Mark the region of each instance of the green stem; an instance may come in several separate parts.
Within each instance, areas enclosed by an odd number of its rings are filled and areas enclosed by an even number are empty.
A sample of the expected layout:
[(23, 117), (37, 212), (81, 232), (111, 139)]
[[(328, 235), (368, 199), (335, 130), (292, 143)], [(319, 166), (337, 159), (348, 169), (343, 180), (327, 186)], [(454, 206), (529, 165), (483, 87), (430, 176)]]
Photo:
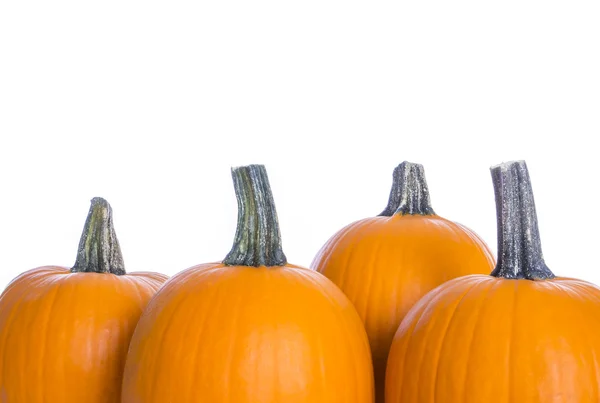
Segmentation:
[(101, 198), (97, 197), (91, 200), (91, 205), (80, 241), (75, 264), (70, 272), (83, 272), (110, 273), (118, 275), (126, 274), (120, 247), (115, 232), (113, 224), (112, 209), (108, 202)]
[(543, 257), (533, 194), (528, 170), (525, 161), (515, 161), (498, 165), (491, 168), (496, 200), (498, 233), (498, 263), (491, 275), (508, 279), (518, 279), (541, 280), (550, 279), (556, 277), (546, 265)]
[(387, 207), (379, 216), (385, 216), (390, 217), (395, 214), (404, 215), (434, 215), (435, 213), (431, 205), (428, 187), (425, 177), (423, 165), (404, 161), (394, 169), (393, 176), (393, 182)]
[(238, 205), (238, 221), (236, 233), (232, 249), (222, 263), (227, 265), (260, 267), (265, 266), (269, 267), (285, 265), (287, 261), (282, 249), (279, 225), (274, 202), (265, 167), (261, 165), (251, 165), (232, 169), (232, 174)]

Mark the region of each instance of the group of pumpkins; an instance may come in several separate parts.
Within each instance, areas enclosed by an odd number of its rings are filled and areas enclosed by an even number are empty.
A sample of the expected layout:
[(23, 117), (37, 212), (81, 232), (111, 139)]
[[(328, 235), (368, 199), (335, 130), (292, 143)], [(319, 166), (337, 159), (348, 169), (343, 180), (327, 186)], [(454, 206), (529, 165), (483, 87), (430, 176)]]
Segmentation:
[(465, 227), (434, 214), (422, 166), (405, 162), (396, 167), (388, 206), (379, 216), (354, 222), (335, 234), (318, 253), (310, 269), (289, 264), (282, 250), (278, 220), (265, 168), (255, 164), (231, 170), (240, 212), (232, 251), (220, 262), (197, 265), (172, 277), (146, 272), (126, 273), (114, 229), (111, 208), (104, 199), (93, 198), (73, 268), (47, 266), (28, 271), (11, 282), (0, 297), (0, 403), (376, 403), (600, 402), (600, 288), (580, 280), (555, 277), (544, 263), (529, 175), (524, 161), (516, 161), (492, 167), (498, 219), (498, 262), (480, 237)]

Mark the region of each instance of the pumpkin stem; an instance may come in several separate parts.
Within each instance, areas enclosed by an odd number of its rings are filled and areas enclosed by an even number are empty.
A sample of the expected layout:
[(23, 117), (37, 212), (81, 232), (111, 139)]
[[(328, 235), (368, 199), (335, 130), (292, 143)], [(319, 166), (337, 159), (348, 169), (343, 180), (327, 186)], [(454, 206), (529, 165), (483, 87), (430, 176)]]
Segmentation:
[(285, 265), (287, 261), (282, 249), (279, 225), (276, 210), (265, 167), (261, 165), (250, 165), (231, 169), (238, 205), (238, 220), (236, 233), (232, 249), (223, 261), (224, 265), (251, 266), (257, 267), (264, 266), (270, 267)]
[(434, 211), (431, 206), (430, 197), (423, 166), (421, 164), (417, 164), (404, 161), (394, 169), (393, 176), (393, 182), (387, 207), (379, 216), (385, 216), (390, 217), (395, 214), (404, 215), (435, 215)]
[(546, 266), (543, 257), (532, 188), (527, 167), (525, 161), (513, 161), (492, 167), (491, 172), (495, 191), (498, 228), (498, 263), (491, 275), (508, 279), (518, 279), (541, 280), (550, 279), (555, 277), (551, 270)]
[(110, 273), (118, 275), (126, 274), (123, 260), (119, 244), (114, 230), (112, 214), (112, 209), (108, 202), (102, 198), (96, 197), (91, 200), (91, 205), (80, 241), (75, 264), (70, 272), (83, 272)]

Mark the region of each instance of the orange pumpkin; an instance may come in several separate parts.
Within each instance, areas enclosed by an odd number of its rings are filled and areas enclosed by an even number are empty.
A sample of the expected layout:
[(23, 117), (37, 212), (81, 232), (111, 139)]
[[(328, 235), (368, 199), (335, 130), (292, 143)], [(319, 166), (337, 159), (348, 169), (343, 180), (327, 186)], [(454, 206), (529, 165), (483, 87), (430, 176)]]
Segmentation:
[(264, 166), (253, 165), (232, 170), (239, 207), (238, 226), (233, 248), (223, 262), (198, 265), (175, 276), (157, 293), (140, 321), (133, 337), (126, 365), (123, 393), (123, 403), (205, 402), (218, 403), (373, 403), (373, 377), (368, 341), (362, 324), (353, 306), (338, 288), (323, 276), (311, 270), (288, 264), (282, 251), (276, 212)]
[(377, 401), (383, 402), (386, 361), (391, 343), (401, 321), (411, 307), (427, 292), (452, 278), (475, 273), (489, 273), (494, 263), (490, 250), (476, 234), (463, 226), (436, 215), (431, 207), (428, 189), (422, 165), (403, 162), (394, 170), (393, 183), (388, 205), (379, 216), (365, 219), (352, 223), (333, 236), (323, 247), (313, 261), (311, 267), (322, 273), (339, 286), (355, 305), (368, 333), (374, 364)]
[(598, 360), (600, 351), (600, 288), (580, 280), (555, 277), (545, 264), (542, 254), (533, 196), (526, 164), (521, 161), (492, 167), (498, 215), (498, 263), (491, 275), (472, 275), (452, 280), (426, 295), (408, 314), (395, 335), (388, 362), (386, 388), (386, 403), (417, 403), (510, 402), (529, 403), (574, 402), (580, 403), (600, 401), (600, 376)]
[(128, 345), (137, 322), (148, 301), (166, 279), (165, 275), (140, 272), (126, 275), (118, 241), (114, 232), (111, 207), (104, 199), (94, 198), (80, 242), (76, 263), (72, 269), (55, 266), (40, 267), (24, 273), (12, 281), (0, 297), (0, 402), (5, 403), (112, 403), (120, 401), (121, 382)]

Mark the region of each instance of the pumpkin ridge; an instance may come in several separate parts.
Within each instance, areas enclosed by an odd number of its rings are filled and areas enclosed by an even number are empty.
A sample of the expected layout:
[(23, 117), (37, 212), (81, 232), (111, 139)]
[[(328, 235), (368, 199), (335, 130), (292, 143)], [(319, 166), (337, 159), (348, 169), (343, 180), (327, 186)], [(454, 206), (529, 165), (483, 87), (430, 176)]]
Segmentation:
[[(435, 298), (431, 298), (425, 305), (422, 309), (415, 321), (408, 335), (407, 339), (405, 343), (406, 347), (403, 350), (403, 357), (405, 357), (409, 350), (410, 346), (410, 342), (412, 341), (412, 337), (414, 333), (415, 328), (418, 327), (419, 322), (421, 321), (426, 312), (433, 302)], [(403, 360), (402, 368), (401, 372), (406, 373), (405, 360)], [(403, 377), (399, 381), (399, 387), (402, 385)], [(402, 397), (401, 395), (398, 397)], [(402, 401), (402, 399), (399, 400)]]
[[(329, 237), (325, 243), (318, 252), (311, 263), (311, 267), (316, 263), (319, 258), (323, 259), (324, 261), (328, 261), (331, 257), (334, 251), (334, 250), (331, 246), (336, 244), (348, 233), (354, 228), (353, 227), (366, 219), (362, 219), (353, 222), (347, 225), (343, 228), (337, 233)], [(328, 253), (326, 255), (322, 256), (324, 253)]]
[[(480, 325), (484, 311), (489, 305), (485, 303), (497, 288), (503, 286), (501, 281), (490, 282), (490, 283), (485, 290), (480, 292), (484, 295), (479, 300), (476, 317), (473, 323), (473, 330), (471, 333), (471, 337), (467, 351), (471, 351), (473, 344), (476, 339), (475, 333)], [(464, 372), (464, 378), (462, 384), (461, 396), (460, 401), (465, 401), (465, 394), (467, 390), (467, 385), (469, 378), (469, 367), (472, 366), (472, 362), (473, 354), (469, 354), (467, 360)], [(481, 282), (476, 284), (481, 285)]]
[[(599, 395), (598, 382), (600, 379), (598, 376), (598, 363), (596, 359), (596, 355), (593, 343), (590, 340), (589, 334), (586, 334), (586, 341), (590, 355), (594, 364), (595, 382), (591, 382), (594, 386), (596, 398), (600, 397)], [(571, 284), (567, 283), (563, 285), (552, 282), (546, 282), (552, 285), (556, 289), (557, 289), (571, 299), (573, 298), (571, 286)], [(577, 311), (577, 313), (581, 319), (581, 322), (583, 322), (587, 319), (582, 315), (581, 311)], [(586, 299), (593, 295), (589, 291), (589, 289), (584, 289), (587, 294)], [(576, 297), (578, 293), (573, 293)]]
[(555, 284), (556, 286), (565, 287), (565, 286), (576, 294), (582, 292), (587, 293), (586, 298), (594, 300), (600, 303), (600, 295), (595, 294), (590, 292), (589, 285), (591, 284), (583, 281), (574, 281), (572, 280), (567, 282), (559, 281), (552, 281), (552, 284)]
[[(42, 334), (47, 335), (43, 339), (43, 343), (41, 347), (42, 355), (41, 361), (44, 362), (45, 358), (46, 346), (48, 343), (48, 335), (49, 337), (48, 327), (52, 318), (51, 315), (55, 304), (58, 297), (60, 288), (66, 283), (63, 281), (57, 281), (56, 284), (53, 284), (53, 291), (52, 302), (47, 306), (45, 314), (46, 319), (44, 322)], [(39, 384), (41, 384), (45, 378), (45, 365), (39, 365), (38, 380)], [(39, 395), (38, 400), (43, 402), (43, 390), (38, 388)]]
[[(417, 328), (431, 305), (436, 300), (434, 294), (428, 294), (429, 300), (425, 296), (422, 300), (427, 302), (420, 307), (421, 311), (418, 316), (418, 318), (414, 318), (412, 327), (408, 333), (408, 337), (405, 343), (406, 347), (403, 352), (404, 352), (402, 361), (403, 363), (401, 372), (405, 374), (407, 368), (405, 367), (406, 361), (405, 359), (406, 355), (410, 349), (410, 345), (415, 328)], [(399, 390), (403, 391), (402, 390), (401, 386), (405, 377), (401, 377), (398, 386)], [(458, 279), (452, 287), (457, 287), (461, 284), (460, 279)], [(477, 285), (483, 281), (483, 280), (468, 288), (465, 294)], [(417, 309), (416, 304), (412, 309)], [(399, 399), (400, 403), (403, 399)], [(402, 397), (401, 395), (397, 397)]]
[(440, 345), (435, 362), (436, 373), (434, 375), (432, 384), (433, 386), (432, 401), (435, 401), (435, 397), (437, 390), (437, 384), (439, 372), (439, 361), (446, 345), (445, 341), (445, 337), (451, 325), (453, 319), (461, 304), (468, 293), (474, 288), (480, 285), (484, 280), (474, 283), (464, 291), (457, 301), (452, 312), (449, 317), (445, 328), (441, 335), (441, 341)]
[[(309, 271), (298, 271), (296, 272), (302, 279), (320, 291), (322, 296), (326, 298), (327, 302), (332, 305), (336, 304), (338, 298), (332, 293), (327, 292), (324, 282), (318, 281), (317, 272), (311, 270)], [(342, 311), (334, 312), (336, 320), (340, 325), (340, 327), (344, 327), (346, 320), (344, 315), (342, 315)], [(343, 345), (348, 349), (351, 343), (348, 342), (349, 338), (347, 333), (342, 333), (342, 337), (344, 337), (344, 343), (339, 343), (339, 345)], [(360, 380), (359, 366), (354, 364), (354, 375), (356, 380)], [(348, 351), (346, 355), (349, 357), (354, 357), (356, 356), (353, 351)], [(346, 398), (352, 392), (347, 388), (343, 391), (346, 393)], [(366, 348), (370, 351), (368, 338), (366, 340)], [(319, 340), (319, 346), (323, 345), (321, 337)], [(352, 307), (357, 317), (359, 316), (357, 311)], [(339, 293), (343, 295), (342, 291), (338, 289)], [(318, 357), (322, 357), (321, 353)]]
[[(353, 258), (359, 248), (353, 246), (350, 251), (350, 253), (345, 254), (345, 257), (343, 265), (341, 265), (342, 269), (339, 277), (341, 282), (338, 285), (339, 288), (343, 289), (348, 277), (348, 268), (352, 265), (348, 264), (353, 261)], [(357, 226), (353, 226), (352, 231), (362, 230), (365, 227), (371, 227), (374, 223), (369, 220), (362, 220), (357, 223)], [(332, 253), (333, 255), (334, 248), (331, 248)], [(355, 296), (347, 295), (350, 297), (354, 297)]]
[[(595, 384), (594, 382), (595, 388), (595, 395), (597, 400), (600, 401), (600, 387), (597, 385), (600, 385), (600, 367), (598, 363), (597, 355), (594, 346), (589, 337), (588, 338), (589, 348), (591, 352), (591, 357), (594, 364)], [(592, 294), (589, 289), (584, 289), (584, 291), (587, 295), (587, 297), (594, 297), (594, 299), (597, 299), (597, 295)], [(584, 316), (580, 314), (582, 317)]]
[[(157, 282), (163, 282), (167, 280), (167, 276), (156, 276), (157, 273), (151, 273), (147, 272), (147, 275), (138, 275), (140, 274), (144, 274), (146, 273), (136, 273), (131, 273), (123, 277), (130, 281), (130, 283), (135, 285), (136, 289), (141, 292), (141, 289), (148, 287), (154, 292), (158, 291), (162, 285)], [(140, 297), (140, 301), (142, 300)]]
[(597, 400), (600, 401), (600, 390), (598, 386), (597, 386), (600, 381), (600, 370), (595, 349), (594, 349), (592, 345), (591, 352), (592, 360), (594, 364), (594, 371), (595, 375), (596, 385), (595, 389), (596, 391), (595, 395)]
[[(486, 281), (484, 280), (475, 283), (469, 286), (465, 292), (460, 296), (460, 300), (457, 304), (451, 315), (454, 316), (459, 309), (461, 304), (466, 296), (480, 285)], [(420, 363), (418, 369), (417, 374), (417, 378), (414, 384), (418, 384), (421, 377), (423, 365), (423, 357), (425, 354), (425, 348), (419, 350), (420, 352), (419, 357), (421, 358), (417, 361)], [(431, 306), (431, 303), (436, 303), (437, 301), (436, 297), (433, 295), (425, 311)], [(421, 388), (417, 388), (415, 398), (419, 399), (421, 392)], [(446, 333), (451, 326), (452, 326), (452, 322), (450, 320), (445, 331)], [(422, 316), (417, 323), (417, 328), (423, 318)], [(474, 329), (477, 325), (477, 318), (474, 323)], [(437, 372), (435, 377), (437, 379)], [(435, 382), (433, 385), (435, 386)]]
[[(11, 296), (10, 305), (10, 313), (8, 318), (4, 321), (6, 329), (11, 329), (15, 321), (16, 314), (21, 306), (24, 299), (24, 295), (28, 292), (28, 288), (24, 286), (21, 290), (20, 283), (21, 281), (26, 282), (30, 276), (34, 276), (38, 273), (31, 271), (21, 275), (10, 284), (15, 288), (10, 290), (11, 293), (18, 293), (17, 295)], [(2, 340), (0, 340), (0, 351), (6, 351), (6, 344), (8, 343), (9, 337), (12, 332), (5, 331), (0, 333), (2, 336)], [(6, 359), (2, 356), (2, 362), (0, 362), (1, 367), (0, 370), (0, 375), (7, 373), (5, 363)], [(2, 299), (9, 295), (6, 291), (2, 293)], [(35, 278), (35, 280), (43, 281), (44, 278)], [(0, 316), (4, 313), (0, 312)], [(45, 272), (43, 277), (47, 274)]]
[[(354, 381), (359, 381), (361, 377), (360, 374), (359, 365), (357, 365), (357, 357), (354, 353), (354, 351), (350, 350), (351, 347), (350, 338), (346, 332), (341, 334), (344, 339), (343, 347), (346, 351), (348, 356), (353, 358), (353, 369)], [(345, 315), (340, 311), (334, 313), (335, 317), (337, 321), (340, 325), (340, 327), (345, 327), (347, 320)], [(312, 276), (305, 276), (310, 278), (311, 282), (318, 286), (321, 291), (323, 295), (327, 295), (325, 292), (325, 288), (323, 284), (319, 282)], [(350, 388), (346, 388), (345, 395), (346, 399), (351, 396), (351, 392)], [(357, 312), (355, 310), (354, 312), (360, 323), (360, 318)], [(367, 345), (366, 348), (370, 351), (368, 344), (368, 337), (366, 341)], [(373, 383), (373, 389), (375, 386)], [(333, 299), (333, 295), (331, 298)]]
[(484, 253), (488, 261), (493, 264), (494, 260), (494, 256), (488, 245), (480, 239), (474, 231), (468, 227), (460, 223), (449, 221), (454, 224), (466, 233), (467, 233), (469, 237), (473, 242), (473, 243), (477, 244)]
[[(586, 299), (592, 297), (598, 301), (598, 294), (595, 295), (590, 292), (590, 288), (580, 288), (577, 293), (574, 293), (571, 287), (576, 284), (569, 282), (562, 284), (550, 281), (545, 282), (545, 284), (549, 285), (559, 293), (564, 295), (568, 299), (573, 299), (579, 295), (576, 294), (582, 291), (587, 294)], [(586, 334), (585, 342), (589, 347), (588, 349), (593, 361), (594, 365), (595, 382), (591, 382), (594, 386), (595, 393), (596, 397), (600, 399), (600, 391), (598, 387), (598, 381), (600, 381), (599, 375), (599, 368), (594, 347), (588, 334)], [(581, 311), (577, 310), (577, 314), (581, 319), (582, 323), (586, 321), (586, 317), (582, 315)]]
[[(231, 322), (227, 326), (232, 328), (234, 333), (236, 333), (239, 326), (240, 313), (240, 309), (242, 305), (242, 295), (238, 294), (236, 300), (235, 304), (232, 304), (232, 317), (230, 318)], [(226, 356), (224, 360), (227, 364), (226, 365), (226, 369), (224, 369), (224, 375), (228, 381), (231, 377), (231, 373), (233, 369), (232, 363), (233, 359), (232, 358), (236, 348), (236, 343), (230, 342), (229, 348)], [(232, 400), (228, 394), (223, 401), (228, 402)], [(220, 298), (218, 307), (222, 304), (223, 298)], [(226, 388), (225, 392), (229, 394), (230, 390)], [(202, 322), (205, 322), (207, 315), (205, 315)], [(218, 312), (218, 308), (214, 311)]]
[[(149, 385), (151, 393), (155, 393), (154, 388), (157, 383), (157, 376), (155, 368), (159, 367), (160, 356), (157, 353), (152, 361), (152, 364), (148, 366), (149, 373), (153, 373), (153, 381)], [(163, 340), (170, 326), (172, 325), (173, 319), (175, 316), (173, 315), (166, 323), (161, 330), (160, 336), (158, 338), (159, 340)], [(181, 307), (183, 298), (177, 302), (171, 312), (175, 312)]]
[[(217, 308), (212, 310), (204, 311), (200, 322), (200, 326), (197, 326), (198, 330), (196, 337), (197, 341), (194, 345), (194, 350), (190, 352), (190, 356), (193, 357), (193, 361), (196, 361), (200, 350), (200, 345), (206, 330), (206, 323), (208, 319), (214, 312), (218, 312)], [(195, 385), (192, 383), (190, 383), (187, 393), (188, 398), (194, 394), (194, 390), (192, 389)], [(192, 379), (196, 379), (198, 371), (201, 368), (195, 367), (192, 374)], [(209, 269), (202, 273), (202, 275), (207, 275), (214, 272), (217, 268), (212, 268), (214, 269)], [(216, 289), (210, 290), (211, 296), (215, 294)], [(190, 319), (189, 324), (194, 323)]]
[[(372, 295), (373, 289), (374, 277), (376, 277), (374, 270), (367, 270), (368, 276), (367, 285), (365, 289), (367, 295)], [(373, 252), (370, 257), (370, 260), (366, 266), (373, 267), (376, 265), (374, 263), (378, 260), (379, 252), (382, 247), (382, 243), (378, 242)], [(365, 326), (366, 326), (371, 315), (369, 315), (369, 305), (373, 306), (371, 298), (365, 298), (365, 301), (363, 309), (365, 320)], [(358, 307), (356, 307), (356, 308), (358, 312)]]
[[(143, 301), (141, 286), (145, 285), (147, 287), (152, 287), (153, 292), (156, 292), (154, 285), (151, 285), (151, 283), (145, 281), (138, 282), (137, 279), (131, 276), (124, 276), (123, 278), (127, 280), (131, 286), (135, 288), (137, 297), (140, 302)], [(140, 277), (141, 281), (142, 277)]]
[[(520, 283), (519, 281), (516, 281), (514, 286), (513, 293), (514, 295), (512, 305), (511, 323), (511, 327), (509, 332), (507, 362), (508, 360), (507, 369), (511, 368), (511, 363), (513, 360), (513, 342), (515, 331), (515, 319), (519, 311), (517, 307), (518, 295), (519, 295), (518, 290)], [(512, 389), (513, 389), (514, 382), (512, 380), (513, 373), (508, 369), (507, 380), (507, 386), (509, 402), (512, 402), (512, 397), (514, 394)]]
[[(345, 266), (346, 269), (342, 272), (342, 279), (347, 280), (348, 267), (351, 267), (348, 263), (353, 261), (353, 254), (355, 254), (359, 248), (354, 247), (349, 255), (347, 253), (347, 260)], [(364, 305), (361, 310), (359, 307), (355, 306), (356, 309), (359, 314), (359, 316), (367, 318), (368, 308), (368, 304), (369, 300), (367, 299)], [(375, 226), (379, 222), (369, 220), (364, 223), (361, 227), (362, 232), (367, 228)], [(374, 278), (375, 274), (373, 270), (368, 270), (369, 274), (367, 290), (370, 294), (370, 288)], [(376, 254), (371, 254), (371, 260), (367, 266), (372, 266), (373, 260), (377, 258)], [(381, 250), (381, 244), (379, 241), (376, 246), (377, 250)], [(340, 281), (340, 288), (342, 288), (344, 284), (344, 281)], [(366, 326), (366, 320), (365, 323)]]

